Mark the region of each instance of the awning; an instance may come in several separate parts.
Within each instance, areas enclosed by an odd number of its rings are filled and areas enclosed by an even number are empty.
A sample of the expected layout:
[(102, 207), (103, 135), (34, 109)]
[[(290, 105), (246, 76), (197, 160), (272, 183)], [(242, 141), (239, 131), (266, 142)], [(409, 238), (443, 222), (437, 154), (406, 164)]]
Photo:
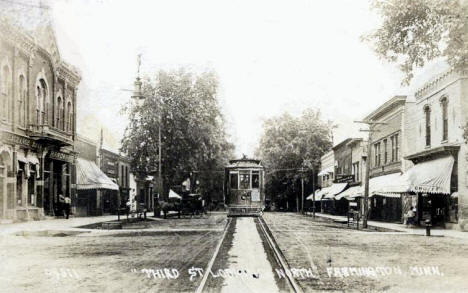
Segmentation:
[[(321, 191), (321, 189), (317, 189), (315, 192), (315, 201), (320, 201), (321, 197), (321, 195), (319, 195)], [(306, 199), (307, 200), (314, 200), (314, 195), (313, 193), (309, 195)]]
[(331, 185), (327, 195), (325, 195), (326, 200), (327, 199), (331, 199), (334, 198), (337, 194), (341, 193), (347, 186), (348, 183), (335, 183)]
[(327, 167), (322, 170), (318, 173), (318, 176), (323, 176), (334, 172), (334, 167), (332, 166), (328, 166), (330, 167)]
[(77, 182), (76, 186), (77, 190), (103, 189), (115, 190), (119, 190), (119, 186), (113, 182), (110, 178), (105, 175), (94, 162), (86, 160), (82, 158), (78, 158), (76, 168), (77, 166)]
[(409, 190), (413, 192), (430, 193), (451, 194), (450, 186), (452, 171), (454, 163), (454, 158), (451, 156), (444, 157), (422, 162), (417, 164), (408, 170), (405, 174), (405, 179), (409, 184)]
[(327, 194), (328, 194), (328, 192), (330, 188), (331, 187), (325, 187), (320, 190), (316, 191), (316, 200), (320, 200), (324, 198), (323, 197)]
[[(376, 177), (369, 179), (369, 196), (377, 195), (387, 197), (397, 198), (401, 196), (400, 194), (403, 193), (408, 192), (409, 186), (407, 182), (405, 177), (399, 173), (390, 174)], [(364, 188), (362, 188), (362, 193), (364, 193)]]
[(169, 191), (169, 196), (167, 197), (172, 198), (182, 199), (183, 198), (171, 189)]
[(354, 199), (354, 198), (362, 195), (362, 187), (360, 186), (354, 186), (347, 189), (336, 196), (335, 199), (339, 200), (344, 197), (345, 198), (349, 200), (350, 199)]
[(37, 155), (29, 153), (26, 158), (30, 164), (37, 165), (39, 165), (39, 160), (37, 156)]

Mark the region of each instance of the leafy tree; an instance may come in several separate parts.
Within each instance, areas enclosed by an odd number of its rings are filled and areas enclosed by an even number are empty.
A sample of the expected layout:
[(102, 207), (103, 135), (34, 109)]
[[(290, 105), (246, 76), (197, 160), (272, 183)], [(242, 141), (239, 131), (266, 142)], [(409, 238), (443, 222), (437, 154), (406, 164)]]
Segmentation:
[(373, 0), (373, 6), (383, 18), (381, 26), (374, 31), (362, 37), (363, 39), (370, 42), (378, 56), (388, 61), (397, 63), (406, 76), (402, 83), (409, 84), (413, 76), (414, 68), (423, 67), (426, 62), (441, 57), (457, 69), (466, 67), (468, 59), (468, 30), (467, 17), (468, 5), (467, 0)]
[(297, 199), (300, 193), (301, 187), (298, 183), (302, 175), (300, 169), (304, 167), (305, 179), (306, 183), (315, 175), (320, 163), (320, 157), (332, 146), (331, 139), (331, 131), (333, 124), (329, 121), (322, 121), (320, 112), (309, 109), (307, 109), (298, 117), (294, 117), (288, 113), (284, 113), (280, 115), (266, 120), (263, 125), (263, 133), (260, 140), (260, 144), (255, 154), (261, 158), (267, 170), (266, 177), (266, 192), (276, 201), (288, 200), (294, 202), (295, 198)]
[(145, 98), (142, 105), (128, 104), (125, 110), (129, 112), (130, 121), (122, 141), (122, 150), (130, 156), (132, 170), (142, 176), (153, 173), (158, 167), (158, 130), (161, 125), (162, 149), (162, 167), (164, 195), (167, 195), (168, 190), (171, 186), (178, 185), (189, 176), (192, 171), (198, 171), (199, 189), (205, 195), (218, 195), (223, 182), (222, 173), (212, 172), (223, 168), (232, 154), (234, 148), (232, 144), (228, 142), (224, 124), (224, 118), (217, 100), (218, 78), (213, 72), (205, 72), (201, 74), (196, 74), (181, 70), (167, 72), (161, 71), (153, 78), (147, 77), (143, 79), (142, 91)]

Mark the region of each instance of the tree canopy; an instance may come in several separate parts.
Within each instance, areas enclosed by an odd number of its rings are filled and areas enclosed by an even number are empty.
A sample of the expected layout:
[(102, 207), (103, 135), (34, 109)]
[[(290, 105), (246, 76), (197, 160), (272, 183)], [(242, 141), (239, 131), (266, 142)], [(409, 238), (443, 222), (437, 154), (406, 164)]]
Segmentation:
[(158, 169), (158, 129), (161, 125), (162, 147), (162, 169), (165, 194), (171, 186), (178, 185), (189, 176), (190, 172), (198, 171), (200, 183), (200, 191), (206, 195), (222, 190), (222, 172), (214, 172), (222, 169), (232, 155), (234, 147), (227, 139), (224, 122), (224, 117), (217, 99), (218, 81), (217, 76), (212, 72), (207, 72), (196, 74), (181, 69), (176, 71), (160, 71), (154, 78), (148, 77), (143, 78), (142, 92), (145, 97), (143, 105), (129, 104), (125, 109), (129, 112), (130, 121), (122, 141), (122, 150), (130, 156), (132, 170), (140, 175), (150, 174)]
[(468, 5), (466, 1), (461, 0), (373, 0), (373, 6), (382, 17), (382, 23), (378, 29), (362, 37), (363, 39), (370, 42), (378, 56), (388, 61), (396, 63), (405, 74), (404, 84), (409, 84), (413, 76), (415, 68), (422, 67), (429, 61), (441, 57), (446, 60), (448, 64), (456, 68), (463, 68), (467, 65), (468, 49), (468, 33), (467, 17)]
[(323, 154), (330, 149), (332, 145), (331, 138), (332, 122), (322, 120), (320, 112), (315, 110), (307, 109), (299, 117), (295, 117), (286, 112), (278, 116), (267, 119), (263, 125), (263, 133), (260, 139), (260, 143), (256, 153), (261, 159), (266, 168), (266, 190), (274, 199), (278, 199), (278, 197), (291, 198), (298, 196), (300, 190), (296, 184), (301, 175), (299, 169), (303, 167), (307, 174), (306, 179), (306, 184), (309, 180), (310, 176), (314, 176), (311, 171), (319, 169), (320, 159)]

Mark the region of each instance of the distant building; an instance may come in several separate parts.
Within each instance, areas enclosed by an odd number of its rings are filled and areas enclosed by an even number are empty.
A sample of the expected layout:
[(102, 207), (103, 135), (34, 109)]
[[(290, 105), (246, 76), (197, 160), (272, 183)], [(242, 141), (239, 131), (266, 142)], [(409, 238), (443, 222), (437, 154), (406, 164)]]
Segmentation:
[(90, 140), (80, 136), (78, 136), (76, 142), (76, 150), (78, 155), (75, 174), (76, 178), (76, 199), (73, 205), (73, 211), (76, 216), (98, 216), (107, 212), (105, 194), (109, 192), (118, 194), (119, 190), (119, 186), (113, 181), (99, 168), (98, 163), (99, 159), (98, 154), (98, 148), (96, 143)]

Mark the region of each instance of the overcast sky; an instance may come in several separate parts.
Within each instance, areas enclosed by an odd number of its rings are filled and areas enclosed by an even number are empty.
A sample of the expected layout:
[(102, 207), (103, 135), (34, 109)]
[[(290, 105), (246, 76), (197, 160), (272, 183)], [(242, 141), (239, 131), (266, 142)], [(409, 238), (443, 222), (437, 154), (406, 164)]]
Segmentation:
[(130, 93), (120, 89), (131, 89), (136, 73), (136, 55), (142, 52), (142, 72), (186, 66), (196, 70), (214, 69), (220, 77), (220, 97), (228, 122), (229, 132), (239, 154), (253, 155), (261, 132), (262, 119), (287, 111), (297, 115), (305, 108), (312, 107), (320, 109), (325, 119), (330, 119), (339, 125), (334, 134), (336, 144), (347, 137), (367, 135), (358, 131), (361, 126), (353, 123), (396, 94), (408, 92), (399, 86), (403, 75), (394, 66), (379, 60), (367, 44), (360, 41), (360, 36), (376, 27), (380, 21), (367, 0), (318, 1), (314, 0), (262, 1), (243, 0), (239, 1), (201, 0), (133, 1), (60, 0), (51, 2), (62, 57), (82, 71), (78, 111), (78, 131), (87, 137), (97, 139), (101, 124), (105, 131), (105, 140), (108, 147), (116, 148), (126, 125), (126, 118), (119, 114), (120, 107), (129, 100)]

